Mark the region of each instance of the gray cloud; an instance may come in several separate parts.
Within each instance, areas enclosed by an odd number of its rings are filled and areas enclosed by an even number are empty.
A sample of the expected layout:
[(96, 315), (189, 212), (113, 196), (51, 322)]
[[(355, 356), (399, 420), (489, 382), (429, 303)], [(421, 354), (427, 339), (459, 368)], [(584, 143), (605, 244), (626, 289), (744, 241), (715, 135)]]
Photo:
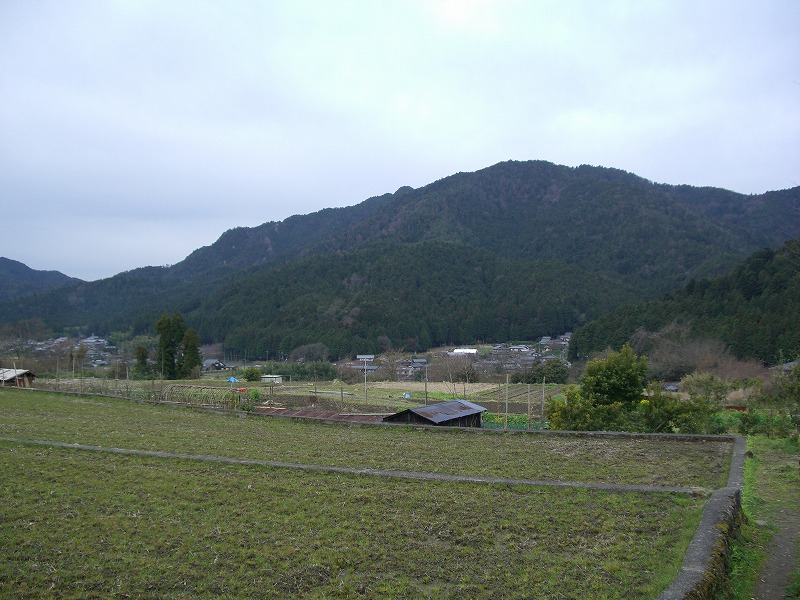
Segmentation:
[(800, 40), (796, 34), (800, 5), (795, 0), (703, 2), (485, 2), (478, 0), (370, 2), (101, 2), (37, 3), (14, 0), (0, 4), (0, 194), (3, 206), (20, 210), (36, 230), (8, 228), (0, 239), (0, 253), (40, 269), (55, 269), (90, 280), (142, 265), (176, 263), (198, 246), (210, 244), (225, 230), (355, 202), (408, 185), (419, 186), (455, 172), (478, 169), (506, 159), (542, 159), (569, 165), (590, 164), (618, 167), (661, 182), (717, 186), (751, 194), (800, 185)]

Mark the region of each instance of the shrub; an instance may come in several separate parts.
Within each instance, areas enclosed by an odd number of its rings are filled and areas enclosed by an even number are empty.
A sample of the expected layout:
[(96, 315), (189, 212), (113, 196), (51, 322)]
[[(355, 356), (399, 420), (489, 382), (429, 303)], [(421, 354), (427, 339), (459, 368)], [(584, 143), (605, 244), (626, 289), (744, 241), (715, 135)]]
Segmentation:
[(671, 394), (664, 393), (661, 386), (652, 386), (647, 398), (642, 399), (637, 407), (634, 420), (640, 430), (645, 432), (686, 433), (710, 433), (712, 429), (713, 416), (718, 412), (718, 406), (712, 401), (705, 397), (699, 396), (686, 400)]
[(779, 412), (767, 413), (751, 409), (744, 413), (741, 413), (738, 428), (738, 432), (743, 435), (762, 435), (771, 438), (787, 438), (792, 439), (796, 437), (796, 429), (797, 425), (791, 415)]
[(724, 404), (732, 387), (720, 378), (713, 374), (705, 372), (690, 374), (681, 380), (680, 389), (694, 399), (703, 399), (706, 401), (720, 406)]
[(548, 383), (554, 383), (565, 384), (567, 381), (569, 370), (567, 366), (561, 360), (555, 359), (550, 359), (536, 365), (530, 370), (520, 373), (514, 373), (512, 376), (512, 383), (530, 383), (528, 384), (541, 383), (544, 379)]
[(678, 433), (702, 433), (721, 428), (721, 424), (714, 422), (713, 418), (718, 410), (718, 398), (712, 394), (696, 393), (687, 400), (664, 392), (660, 385), (651, 387), (647, 397), (643, 397), (644, 378), (647, 372), (647, 360), (643, 357), (638, 357), (627, 344), (620, 352), (609, 354), (607, 358), (591, 360), (579, 386), (568, 386), (564, 396), (551, 401), (549, 405), (550, 428), (583, 431), (609, 430)]
[(550, 401), (548, 406), (549, 424), (551, 429), (582, 431), (623, 430), (628, 429), (624, 407), (621, 402), (615, 402), (597, 405), (592, 397), (586, 397), (577, 386), (568, 386), (565, 390), (564, 395), (556, 397)]
[(260, 381), (261, 374), (262, 374), (260, 369), (255, 367), (246, 367), (238, 370), (237, 375), (242, 379), (249, 382), (256, 382)]
[(647, 359), (636, 355), (627, 343), (619, 352), (613, 352), (604, 358), (597, 358), (589, 361), (581, 381), (581, 393), (586, 399), (591, 398), (594, 405), (608, 405), (620, 403), (628, 409), (635, 407), (641, 398), (645, 383), (647, 372)]
[(584, 431), (613, 430), (631, 430), (637, 428), (634, 412), (642, 397), (647, 368), (647, 358), (637, 356), (627, 343), (620, 352), (612, 352), (604, 358), (597, 358), (590, 361), (582, 378), (580, 387), (570, 386), (566, 389), (564, 397), (552, 400), (550, 404), (549, 420), (551, 428)]

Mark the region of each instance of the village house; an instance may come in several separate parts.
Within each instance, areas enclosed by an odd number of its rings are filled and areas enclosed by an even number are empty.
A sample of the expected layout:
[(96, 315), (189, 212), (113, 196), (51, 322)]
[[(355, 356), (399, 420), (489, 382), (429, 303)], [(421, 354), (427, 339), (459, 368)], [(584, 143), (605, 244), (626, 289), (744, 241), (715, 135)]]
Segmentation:
[(202, 371), (208, 372), (210, 371), (214, 371), (229, 370), (230, 368), (225, 364), (217, 359), (207, 359), (203, 361), (202, 367)]

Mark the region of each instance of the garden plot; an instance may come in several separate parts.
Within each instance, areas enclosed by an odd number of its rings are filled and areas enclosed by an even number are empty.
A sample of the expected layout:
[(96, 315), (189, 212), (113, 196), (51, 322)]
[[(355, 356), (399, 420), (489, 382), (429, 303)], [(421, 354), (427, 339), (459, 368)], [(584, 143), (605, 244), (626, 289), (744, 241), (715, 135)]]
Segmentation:
[(0, 595), (57, 595), (65, 597), (103, 597), (113, 594), (156, 597), (235, 596), (385, 597), (390, 596), (476, 597), (525, 595), (532, 597), (655, 597), (676, 574), (706, 501), (702, 491), (724, 485), (731, 448), (726, 441), (697, 442), (664, 438), (597, 439), (531, 434), (507, 434), (310, 424), (286, 420), (214, 414), (172, 407), (38, 393), (0, 391), (0, 437), (319, 465), (387, 469), (542, 480), (698, 487), (699, 494), (609, 492), (595, 489), (447, 481), (426, 481), (248, 465), (234, 465), (148, 456), (129, 456), (10, 442), (0, 442), (0, 475), (9, 485), (0, 510)]

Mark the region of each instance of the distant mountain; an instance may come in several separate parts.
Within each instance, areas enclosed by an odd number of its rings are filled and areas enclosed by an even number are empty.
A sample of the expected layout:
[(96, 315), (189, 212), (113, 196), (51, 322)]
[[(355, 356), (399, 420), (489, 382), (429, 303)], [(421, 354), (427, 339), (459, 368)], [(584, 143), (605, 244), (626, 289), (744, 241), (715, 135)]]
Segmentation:
[(67, 276), (57, 271), (42, 271), (32, 269), (20, 262), (0, 256), (0, 279), (3, 283), (0, 287), (0, 300), (19, 298), (60, 288), (70, 284), (79, 283), (81, 280)]
[(163, 312), (181, 311), (206, 341), (224, 341), (227, 348), (255, 355), (286, 354), (299, 345), (323, 341), (338, 353), (365, 352), (387, 345), (424, 348), (431, 344), (528, 339), (576, 328), (618, 307), (661, 297), (696, 279), (721, 276), (759, 248), (772, 248), (800, 234), (800, 188), (758, 195), (744, 195), (718, 189), (656, 184), (621, 170), (584, 166), (573, 168), (540, 161), (501, 163), (473, 173), (458, 173), (417, 189), (406, 187), (347, 208), (327, 209), (308, 215), (227, 231), (212, 245), (197, 250), (175, 266), (133, 270), (105, 280), (73, 285), (38, 298), (0, 303), (0, 319), (11, 321), (37, 315), (55, 328), (78, 325), (99, 333), (117, 329), (149, 330)]
[(570, 353), (573, 357), (582, 356), (611, 347), (617, 349), (630, 339), (639, 328), (655, 333), (674, 322), (688, 327), (694, 336), (723, 340), (738, 358), (757, 358), (769, 364), (800, 356), (800, 238), (788, 242), (776, 250), (764, 249), (755, 253), (725, 276), (711, 279), (693, 279), (681, 290), (662, 300), (624, 307), (591, 322), (577, 330), (572, 337)]

